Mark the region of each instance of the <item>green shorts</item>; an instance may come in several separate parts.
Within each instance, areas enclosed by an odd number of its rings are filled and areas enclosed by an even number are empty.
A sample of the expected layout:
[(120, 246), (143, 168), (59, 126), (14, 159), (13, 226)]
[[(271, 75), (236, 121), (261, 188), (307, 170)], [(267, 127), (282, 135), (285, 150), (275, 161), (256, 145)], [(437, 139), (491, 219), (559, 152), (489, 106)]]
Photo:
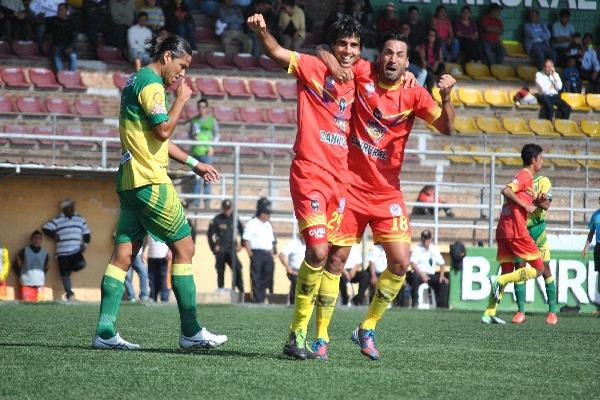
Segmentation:
[(176, 190), (172, 184), (153, 184), (126, 191), (118, 192), (120, 203), (120, 213), (117, 225), (115, 239), (116, 243), (142, 242), (147, 232), (156, 240), (170, 244), (191, 235), (191, 230), (186, 218), (184, 210)]

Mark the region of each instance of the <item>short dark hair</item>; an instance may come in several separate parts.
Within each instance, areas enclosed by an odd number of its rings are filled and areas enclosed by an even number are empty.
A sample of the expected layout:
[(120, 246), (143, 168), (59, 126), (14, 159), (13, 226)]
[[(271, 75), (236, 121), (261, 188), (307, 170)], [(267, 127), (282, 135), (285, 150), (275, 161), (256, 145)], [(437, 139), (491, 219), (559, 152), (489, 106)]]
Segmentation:
[(333, 45), (340, 39), (350, 37), (357, 37), (362, 48), (362, 28), (359, 22), (358, 22), (353, 18), (348, 15), (343, 15), (336, 20), (333, 24), (330, 29), (329, 38), (329, 44)]
[(171, 52), (172, 58), (178, 58), (187, 55), (192, 55), (192, 48), (188, 41), (180, 36), (173, 34), (171, 34), (164, 39), (156, 35), (150, 42), (149, 53), (153, 60), (157, 61), (167, 51)]
[(564, 8), (559, 11), (559, 16), (560, 18), (565, 17), (565, 16), (570, 17), (571, 14), (569, 10), (565, 8)]
[(408, 7), (407, 12), (408, 13), (413, 12), (411, 11), (415, 11), (419, 12), (419, 8), (417, 6), (411, 5), (413, 6)]
[(471, 7), (468, 5), (464, 5), (461, 9), (460, 13), (461, 11), (461, 13), (466, 10), (468, 10), (470, 12), (472, 11)]
[(200, 98), (197, 102), (197, 104), (201, 104), (202, 103), (207, 105), (208, 107), (208, 100), (205, 98)]
[(436, 18), (441, 10), (446, 10), (446, 7), (443, 5), (438, 5), (435, 9), (434, 16), (436, 16)]
[(581, 39), (585, 39), (586, 37), (590, 39), (591, 41), (592, 39), (593, 38), (591, 33), (587, 32), (583, 35), (583, 38)]
[(386, 42), (392, 40), (404, 42), (408, 48), (407, 38), (402, 34), (400, 32), (394, 31), (388, 31), (383, 35), (379, 41), (378, 48), (379, 52), (381, 52)]
[(495, 3), (491, 3), (488, 10), (490, 12), (502, 10), (502, 8), (499, 4)]
[(295, 0), (282, 0), (282, 6), (289, 6), (294, 7), (296, 4)]
[(139, 12), (137, 16), (136, 20), (138, 20), (142, 17), (144, 17), (148, 18), (148, 13), (141, 11), (143, 12)]
[(35, 230), (31, 233), (30, 238), (32, 238), (37, 235), (38, 235), (42, 236), (42, 232), (38, 230)]
[(581, 37), (581, 33), (577, 32), (576, 31), (573, 35), (573, 38), (577, 37)]
[(534, 159), (538, 157), (543, 151), (542, 147), (538, 145), (533, 143), (528, 144), (524, 145), (521, 151), (521, 157), (524, 166), (528, 166), (533, 164)]

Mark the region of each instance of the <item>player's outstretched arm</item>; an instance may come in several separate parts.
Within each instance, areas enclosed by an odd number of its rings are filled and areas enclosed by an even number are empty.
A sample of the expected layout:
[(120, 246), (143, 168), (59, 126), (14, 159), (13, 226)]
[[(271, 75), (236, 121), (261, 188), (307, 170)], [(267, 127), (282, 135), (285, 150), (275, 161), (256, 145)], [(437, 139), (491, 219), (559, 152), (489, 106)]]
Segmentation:
[(450, 135), (454, 129), (454, 123), (455, 113), (451, 98), (451, 92), (456, 82), (456, 81), (450, 74), (443, 74), (440, 78), (437, 84), (440, 90), (440, 95), (442, 98), (442, 114), (432, 125), (443, 134)]
[(162, 141), (169, 139), (178, 123), (186, 102), (192, 97), (192, 89), (187, 84), (183, 77), (176, 92), (176, 98), (171, 109), (168, 114), (168, 120), (154, 126), (154, 131), (157, 137)]
[(254, 32), (264, 48), (268, 56), (276, 62), (283, 68), (288, 68), (292, 57), (290, 50), (281, 47), (274, 37), (270, 33), (267, 28), (266, 23), (262, 14), (254, 14), (247, 19), (247, 24), (249, 29)]
[(203, 178), (206, 182), (213, 183), (218, 183), (220, 179), (220, 175), (212, 165), (208, 164), (202, 163), (190, 156), (178, 146), (171, 142), (168, 143), (168, 153), (170, 158), (181, 163), (189, 166), (195, 174)]

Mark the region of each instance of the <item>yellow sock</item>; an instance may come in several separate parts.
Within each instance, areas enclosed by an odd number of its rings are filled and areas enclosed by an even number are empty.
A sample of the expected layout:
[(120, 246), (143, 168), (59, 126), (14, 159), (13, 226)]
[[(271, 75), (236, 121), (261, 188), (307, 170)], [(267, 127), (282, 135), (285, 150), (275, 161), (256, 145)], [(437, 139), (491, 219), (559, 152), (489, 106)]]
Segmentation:
[(376, 288), (376, 292), (371, 303), (367, 314), (361, 325), (362, 329), (370, 330), (375, 329), (377, 322), (382, 316), (389, 305), (399, 292), (405, 280), (405, 276), (398, 276), (386, 269), (380, 276)]
[(511, 282), (515, 283), (518, 282), (524, 282), (530, 279), (535, 279), (537, 276), (537, 270), (531, 267), (527, 266), (516, 270), (510, 273), (500, 275), (498, 278), (498, 285), (504, 286)]
[(321, 278), (323, 274), (322, 268), (313, 268), (304, 260), (298, 272), (295, 294), (295, 307), (294, 314), (290, 329), (295, 332), (299, 330), (306, 334), (308, 324), (312, 314), (320, 284)]
[[(497, 307), (497, 303), (493, 296), (490, 295), (489, 299), (488, 300), (488, 304), (484, 312), (484, 315), (490, 316), (494, 316), (496, 315)], [(500, 300), (502, 299), (505, 286), (500, 287)]]
[(327, 342), (329, 342), (328, 329), (335, 307), (339, 293), (339, 287), (341, 275), (336, 275), (324, 270), (318, 292), (316, 307), (316, 326), (317, 330), (316, 334), (316, 338), (321, 338)]

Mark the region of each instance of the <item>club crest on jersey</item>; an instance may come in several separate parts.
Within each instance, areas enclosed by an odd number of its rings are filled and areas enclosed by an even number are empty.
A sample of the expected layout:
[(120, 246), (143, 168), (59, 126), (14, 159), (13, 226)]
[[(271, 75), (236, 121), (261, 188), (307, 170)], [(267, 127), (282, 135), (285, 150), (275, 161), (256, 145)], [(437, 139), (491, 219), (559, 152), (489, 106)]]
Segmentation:
[(375, 84), (372, 82), (370, 82), (365, 85), (366, 96), (369, 97), (375, 92)]
[(310, 202), (311, 208), (312, 208), (314, 212), (318, 211), (320, 207), (319, 201), (316, 199), (312, 199)]
[(346, 99), (343, 97), (341, 97), (339, 101), (339, 112), (343, 113), (346, 109), (347, 105)]
[(344, 212), (346, 201), (344, 197), (342, 197), (339, 201), (338, 206), (336, 211), (341, 214)]
[(154, 104), (150, 110), (149, 114), (153, 115), (162, 114), (167, 114), (167, 110), (164, 103), (164, 95), (160, 91), (156, 91), (153, 96), (153, 100)]
[(341, 131), (339, 132), (347, 132), (349, 128), (348, 122), (344, 117), (339, 115), (335, 115), (333, 118), (334, 125)]
[(382, 120), (381, 119), (383, 115), (382, 112), (379, 108), (375, 108), (375, 110), (373, 112), (374, 117), (378, 120)]
[(325, 83), (324, 81), (325, 87), (325, 88), (330, 90), (334, 89), (335, 81), (333, 77), (334, 76), (328, 75), (325, 78)]
[(366, 130), (371, 139), (375, 142), (377, 142), (382, 139), (385, 133), (386, 128), (384, 127), (376, 121), (372, 120), (368, 120)]
[(400, 205), (396, 203), (394, 203), (390, 205), (389, 210), (392, 216), (395, 217), (399, 217), (403, 215), (403, 211)]

